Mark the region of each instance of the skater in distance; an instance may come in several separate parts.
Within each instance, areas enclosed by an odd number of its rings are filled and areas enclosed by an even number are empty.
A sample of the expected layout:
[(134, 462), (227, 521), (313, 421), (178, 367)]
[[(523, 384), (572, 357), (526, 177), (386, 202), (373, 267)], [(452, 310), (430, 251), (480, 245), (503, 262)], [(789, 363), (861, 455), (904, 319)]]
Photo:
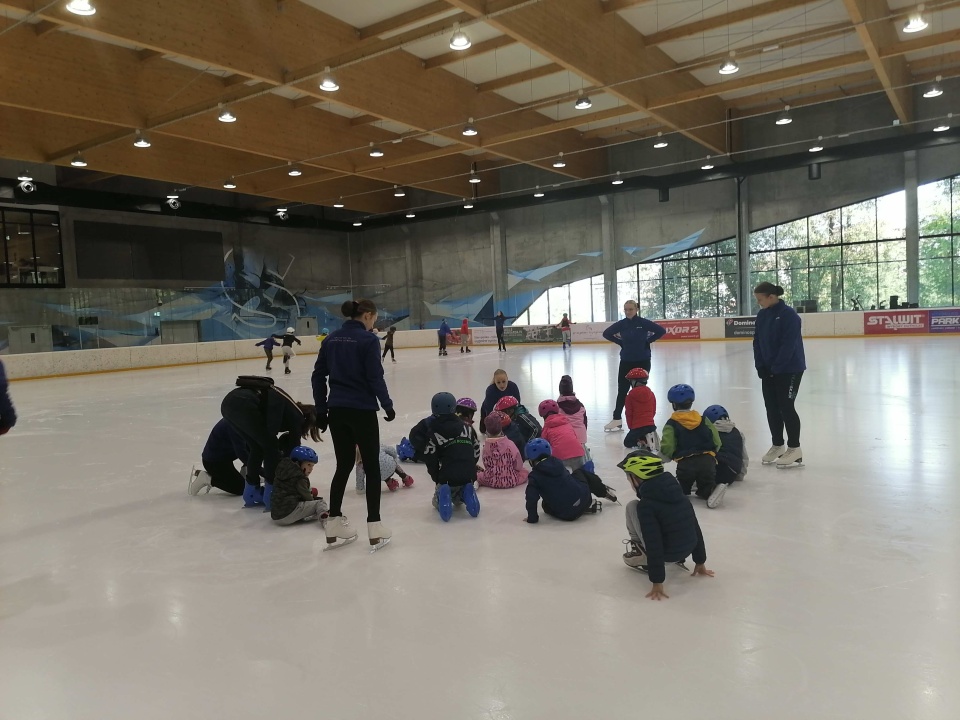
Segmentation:
[(625, 318), (609, 326), (602, 334), (605, 339), (620, 346), (620, 361), (617, 375), (618, 381), (618, 389), (612, 421), (605, 426), (606, 431), (622, 431), (622, 414), (626, 396), (630, 388), (625, 375), (634, 368), (643, 368), (649, 372), (651, 367), (651, 344), (662, 337), (666, 333), (666, 329), (658, 324), (643, 318), (639, 314), (638, 304), (633, 300), (629, 300), (624, 303), (624, 312)]
[(271, 337), (281, 340), (284, 369), (284, 374), (291, 374), (291, 370), (289, 364), (291, 358), (295, 356), (293, 349), (293, 343), (300, 345), (302, 344), (295, 334), (295, 328), (289, 326), (283, 335), (276, 334)]
[(801, 321), (795, 310), (782, 302), (783, 288), (767, 281), (754, 287), (754, 295), (760, 308), (757, 315), (753, 344), (755, 364), (761, 384), (772, 446), (762, 458), (762, 464), (776, 463), (779, 469), (802, 466), (802, 451), (800, 445), (801, 422), (795, 407), (795, 401), (806, 365), (801, 329)]

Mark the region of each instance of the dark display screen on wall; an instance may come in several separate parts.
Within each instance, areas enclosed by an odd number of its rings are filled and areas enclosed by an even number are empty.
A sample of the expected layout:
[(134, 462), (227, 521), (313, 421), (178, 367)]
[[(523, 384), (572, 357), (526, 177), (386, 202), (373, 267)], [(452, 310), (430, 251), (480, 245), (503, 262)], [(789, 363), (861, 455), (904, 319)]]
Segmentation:
[(74, 230), (78, 278), (84, 279), (220, 281), (224, 279), (222, 234), (214, 232), (81, 221), (74, 221)]

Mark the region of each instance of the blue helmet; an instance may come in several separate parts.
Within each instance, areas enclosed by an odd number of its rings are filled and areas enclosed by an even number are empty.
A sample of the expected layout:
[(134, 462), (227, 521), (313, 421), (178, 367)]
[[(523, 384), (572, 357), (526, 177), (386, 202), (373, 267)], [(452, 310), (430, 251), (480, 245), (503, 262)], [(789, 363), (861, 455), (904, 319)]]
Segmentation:
[(525, 455), (528, 460), (533, 461), (551, 455), (552, 451), (550, 443), (546, 440), (542, 438), (536, 438), (529, 441), (525, 447)]
[(431, 411), (433, 415), (450, 414), (454, 414), (457, 406), (457, 400), (454, 395), (448, 392), (439, 392), (434, 395), (431, 401)]
[(682, 404), (695, 401), (695, 392), (693, 388), (686, 384), (678, 384), (671, 387), (668, 392), (667, 398), (670, 403), (675, 404)]
[(702, 415), (712, 422), (715, 422), (720, 419), (726, 417), (730, 417), (728, 412), (722, 405), (713, 405), (706, 408)]
[(290, 458), (295, 461), (300, 462), (304, 461), (314, 463), (318, 463), (318, 454), (310, 447), (301, 445), (294, 448), (290, 454)]
[(329, 334), (329, 330), (327, 327), (323, 327), (320, 334), (327, 335)]

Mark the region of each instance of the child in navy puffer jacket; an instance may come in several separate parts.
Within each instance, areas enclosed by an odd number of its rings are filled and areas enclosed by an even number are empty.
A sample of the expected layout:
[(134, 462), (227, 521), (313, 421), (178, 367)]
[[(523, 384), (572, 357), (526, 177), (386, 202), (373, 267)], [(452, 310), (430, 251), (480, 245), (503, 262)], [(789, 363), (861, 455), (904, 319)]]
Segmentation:
[(531, 466), (526, 492), (526, 503), (527, 517), (523, 519), (529, 523), (537, 523), (539, 519), (537, 508), (538, 501), (542, 500), (543, 512), (561, 520), (571, 521), (577, 519), (586, 512), (595, 512), (600, 509), (600, 505), (592, 501), (591, 492), (586, 482), (580, 480), (572, 475), (558, 458), (552, 456), (550, 443), (540, 437), (528, 443), (525, 450)]

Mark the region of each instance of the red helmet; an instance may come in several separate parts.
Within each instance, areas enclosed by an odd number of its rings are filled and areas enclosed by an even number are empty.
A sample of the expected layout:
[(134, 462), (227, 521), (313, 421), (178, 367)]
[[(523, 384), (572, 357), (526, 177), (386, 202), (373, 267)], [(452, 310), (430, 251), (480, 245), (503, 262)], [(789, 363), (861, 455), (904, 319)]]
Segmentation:
[(551, 399), (540, 402), (538, 409), (538, 413), (542, 418), (546, 418), (549, 414), (560, 414), (560, 409), (558, 403)]
[(498, 400), (494, 407), (495, 410), (504, 411), (514, 408), (520, 404), (514, 396), (506, 396)]
[(492, 414), (498, 415), (500, 420), (502, 429), (504, 429), (510, 425), (511, 421), (510, 417), (506, 413), (498, 411), (494, 411)]
[(634, 368), (629, 371), (625, 377), (629, 380), (647, 380), (649, 377), (649, 372), (642, 368)]

